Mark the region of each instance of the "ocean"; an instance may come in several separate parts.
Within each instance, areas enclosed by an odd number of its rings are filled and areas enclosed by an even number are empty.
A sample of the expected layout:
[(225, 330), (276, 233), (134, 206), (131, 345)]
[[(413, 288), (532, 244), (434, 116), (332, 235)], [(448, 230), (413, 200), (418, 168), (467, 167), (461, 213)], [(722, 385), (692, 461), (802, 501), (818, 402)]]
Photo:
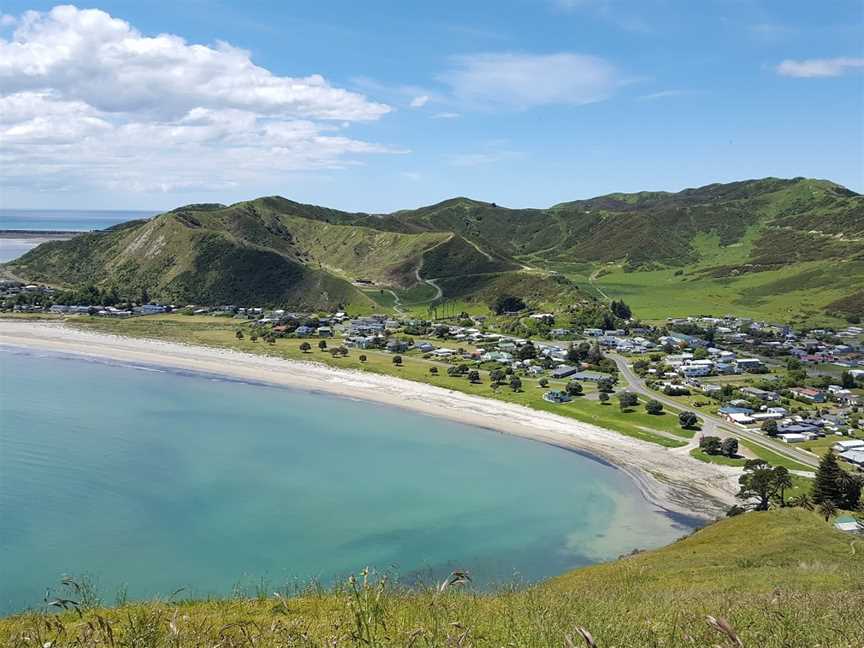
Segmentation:
[[(160, 212), (152, 211), (112, 210), (46, 210), (24, 209), (0, 209), (0, 230), (51, 231), (79, 231), (84, 232), (103, 229), (120, 223), (152, 216)], [(0, 263), (12, 260), (22, 255), (45, 240), (29, 237), (0, 236)]]
[(55, 231), (87, 231), (103, 229), (126, 221), (151, 217), (159, 211), (118, 210), (48, 210), (26, 209), (0, 209), (0, 230)]
[(329, 585), (366, 567), (396, 575), (404, 584), (435, 583), (456, 568), (469, 570), (478, 589), (534, 581), (640, 548), (663, 546), (694, 526), (649, 504), (626, 474), (603, 462), (559, 448), (405, 410), (318, 393), (246, 383), (152, 367), (134, 366), (0, 347), (0, 614), (40, 606), (47, 588), (56, 587), (65, 574), (90, 580), (109, 604), (120, 591), (132, 598), (166, 596), (183, 587), (183, 598), (292, 588), (314, 580)]

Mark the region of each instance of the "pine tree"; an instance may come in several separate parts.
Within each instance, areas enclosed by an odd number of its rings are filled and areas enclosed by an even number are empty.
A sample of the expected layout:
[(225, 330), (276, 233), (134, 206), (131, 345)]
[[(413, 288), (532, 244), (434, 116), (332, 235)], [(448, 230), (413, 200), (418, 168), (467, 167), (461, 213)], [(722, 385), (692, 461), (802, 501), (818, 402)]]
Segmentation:
[(812, 499), (817, 504), (825, 502), (830, 502), (836, 505), (840, 504), (842, 499), (841, 485), (840, 483), (843, 477), (843, 472), (837, 462), (835, 455), (829, 449), (823, 457), (817, 470), (814, 483), (812, 490)]

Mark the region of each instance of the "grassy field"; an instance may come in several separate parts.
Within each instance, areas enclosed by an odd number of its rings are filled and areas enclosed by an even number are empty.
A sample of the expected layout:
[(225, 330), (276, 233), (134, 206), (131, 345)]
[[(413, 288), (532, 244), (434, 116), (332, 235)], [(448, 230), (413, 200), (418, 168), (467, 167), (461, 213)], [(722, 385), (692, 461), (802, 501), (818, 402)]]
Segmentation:
[[(251, 646), (500, 647), (598, 646), (602, 648), (680, 648), (698, 646), (781, 648), (861, 648), (864, 636), (864, 552), (859, 542), (835, 530), (815, 514), (799, 509), (783, 509), (761, 513), (749, 513), (717, 522), (667, 547), (584, 568), (529, 588), (511, 587), (492, 593), (474, 593), (469, 585), (407, 591), (375, 577), (357, 579), (329, 592), (312, 587), (298, 596), (263, 589), (257, 597), (189, 602), (151, 602), (126, 604), (118, 608), (101, 608), (97, 598), (79, 615), (71, 610), (58, 615), (36, 611), (0, 620), (0, 643), (17, 648), (132, 646), (163, 648), (183, 646)], [(586, 631), (593, 636), (592, 644), (582, 638)]]
[(800, 463), (776, 453), (768, 449), (742, 439), (740, 443), (756, 456), (775, 466), (784, 466), (791, 470), (795, 470), (813, 472), (814, 468), (805, 464)]
[(746, 458), (740, 457), (729, 457), (721, 455), (709, 455), (699, 448), (695, 448), (690, 451), (690, 456), (706, 463), (710, 463), (729, 466), (742, 466), (746, 463)]
[[(821, 308), (848, 293), (848, 283), (841, 277), (810, 280), (811, 273), (824, 271), (824, 263), (803, 263), (779, 270), (745, 274), (736, 277), (716, 278), (699, 273), (707, 267), (706, 263), (689, 266), (683, 269), (673, 268), (645, 271), (626, 271), (619, 265), (555, 263), (551, 267), (602, 298), (623, 299), (638, 317), (650, 321), (662, 321), (669, 317), (680, 317), (699, 314), (721, 316), (729, 314), (773, 321), (786, 321), (804, 325), (843, 325), (845, 321), (827, 314)], [(720, 264), (726, 259), (725, 253), (707, 258)], [(796, 276), (800, 277), (800, 282), (793, 281)], [(596, 272), (595, 281), (589, 279)]]
[[(362, 370), (427, 383), (462, 392), (519, 404), (569, 417), (610, 429), (635, 438), (668, 447), (680, 447), (686, 444), (680, 437), (693, 436), (689, 432), (680, 430), (676, 416), (670, 413), (659, 416), (648, 415), (641, 407), (622, 413), (616, 402), (605, 405), (586, 397), (577, 398), (565, 405), (556, 405), (544, 401), (542, 396), (545, 391), (535, 379), (522, 377), (523, 391), (513, 392), (506, 384), (493, 390), (487, 371), (481, 371), (481, 383), (473, 384), (463, 377), (446, 376), (447, 364), (408, 354), (402, 354), (404, 363), (399, 367), (393, 363), (393, 354), (374, 350), (351, 350), (348, 357), (333, 358), (329, 353), (317, 350), (318, 339), (309, 340), (314, 349), (306, 354), (299, 349), (302, 340), (285, 338), (270, 346), (262, 341), (252, 342), (248, 334), (248, 323), (230, 319), (205, 316), (172, 315), (120, 320), (84, 317), (69, 318), (70, 324), (82, 328), (109, 333), (152, 338), (209, 346), (226, 347), (250, 353), (269, 355), (295, 360), (312, 361), (342, 368)], [(246, 339), (237, 340), (234, 333), (238, 328), (247, 329)], [(550, 388), (562, 388), (564, 383), (552, 382)], [(429, 372), (435, 366), (439, 372), (436, 377)], [(342, 343), (337, 339), (329, 342), (334, 346)], [(360, 362), (360, 355), (366, 355), (366, 362)]]

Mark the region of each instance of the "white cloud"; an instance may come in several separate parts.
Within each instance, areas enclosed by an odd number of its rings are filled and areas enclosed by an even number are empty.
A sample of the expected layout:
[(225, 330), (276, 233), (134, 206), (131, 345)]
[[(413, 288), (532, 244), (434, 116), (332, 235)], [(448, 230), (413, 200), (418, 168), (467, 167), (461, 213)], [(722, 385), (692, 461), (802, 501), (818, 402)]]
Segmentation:
[(828, 59), (784, 60), (777, 66), (776, 70), (781, 76), (801, 77), (805, 78), (814, 77), (834, 77), (843, 75), (848, 71), (864, 67), (864, 58), (837, 57)]
[(651, 101), (668, 98), (704, 94), (704, 91), (697, 90), (671, 89), (648, 94), (637, 97), (637, 100), (642, 101)]
[(461, 117), (461, 114), (454, 112), (440, 112), (431, 116), (431, 118), (436, 119), (455, 119)]
[(376, 120), (391, 110), (388, 105), (372, 102), (361, 94), (333, 87), (322, 76), (282, 77), (254, 64), (247, 52), (223, 42), (212, 46), (189, 44), (176, 35), (143, 36), (129, 24), (102, 11), (63, 6), (44, 13), (29, 11), (18, 18), (11, 39), (0, 38), (0, 166), (5, 184), (45, 187), (110, 187), (128, 190), (168, 190), (233, 186), (265, 173), (271, 177), (282, 172), (346, 166), (356, 154), (394, 152), (387, 147), (350, 138), (340, 133), (352, 123)]
[(579, 105), (603, 100), (611, 94), (617, 82), (617, 72), (611, 64), (598, 57), (569, 53), (543, 55), (508, 53), (488, 53), (454, 57), (454, 68), (440, 75), (439, 79), (449, 85), (455, 98), (472, 107), (505, 107), (524, 109), (536, 106), (555, 104)]
[(414, 108), (418, 108), (422, 107), (428, 103), (431, 98), (427, 95), (422, 95), (413, 98), (410, 103), (410, 107)]

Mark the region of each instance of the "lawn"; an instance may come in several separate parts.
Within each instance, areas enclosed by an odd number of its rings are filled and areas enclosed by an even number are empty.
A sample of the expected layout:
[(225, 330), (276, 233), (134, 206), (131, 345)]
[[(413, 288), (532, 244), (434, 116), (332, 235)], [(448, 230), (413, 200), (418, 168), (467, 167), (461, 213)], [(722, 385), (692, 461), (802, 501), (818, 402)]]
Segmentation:
[(774, 466), (784, 466), (790, 470), (814, 472), (814, 468), (810, 466), (800, 463), (776, 453), (771, 450), (742, 439), (740, 443), (749, 450), (757, 457), (762, 459)]

